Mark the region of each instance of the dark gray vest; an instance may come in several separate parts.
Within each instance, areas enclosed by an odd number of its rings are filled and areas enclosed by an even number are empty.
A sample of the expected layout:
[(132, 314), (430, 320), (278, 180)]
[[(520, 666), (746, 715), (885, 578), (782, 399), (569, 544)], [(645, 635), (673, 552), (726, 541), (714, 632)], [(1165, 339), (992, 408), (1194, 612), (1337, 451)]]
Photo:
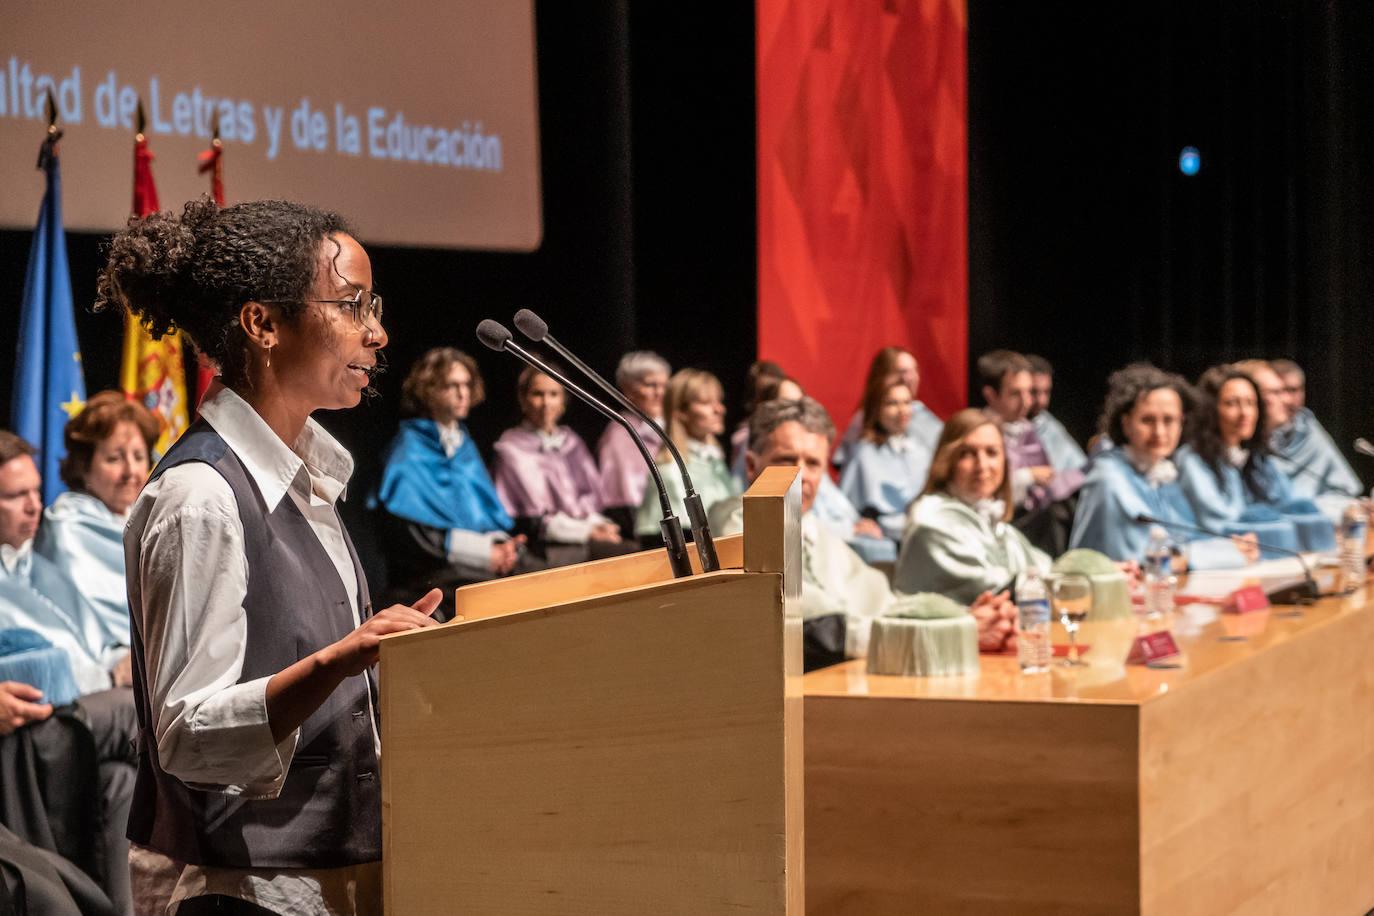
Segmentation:
[[(181, 862), (222, 867), (325, 868), (381, 860), (381, 810), (380, 785), (368, 699), (376, 695), (371, 673), (347, 678), (305, 722), (280, 795), (272, 799), (251, 799), (191, 789), (159, 767), (147, 688), (143, 636), (138, 619), (133, 620), (134, 689), (140, 728), (139, 766), (129, 825), (129, 838)], [(247, 643), (240, 683), (272, 675), (347, 635), (353, 628), (350, 601), (332, 560), (289, 495), (269, 515), (260, 492), (236, 455), (210, 426), (201, 420), (192, 425), (157, 466), (154, 479), (169, 468), (196, 460), (211, 465), (231, 485), (244, 529), (248, 576), (245, 600)], [(371, 612), (365, 577), (345, 531), (359, 586), (358, 605), (364, 620)]]

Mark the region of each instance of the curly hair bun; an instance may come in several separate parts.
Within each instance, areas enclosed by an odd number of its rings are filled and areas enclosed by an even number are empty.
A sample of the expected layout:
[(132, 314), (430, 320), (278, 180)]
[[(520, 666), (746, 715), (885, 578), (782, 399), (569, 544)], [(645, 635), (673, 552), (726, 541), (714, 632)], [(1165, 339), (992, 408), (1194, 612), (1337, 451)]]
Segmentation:
[(116, 307), (136, 315), (156, 340), (177, 328), (187, 334), (199, 349), (220, 365), (229, 384), (240, 378), (246, 364), (245, 342), (236, 323), (241, 307), (249, 301), (277, 301), (286, 317), (298, 315), (318, 270), (322, 244), (333, 234), (352, 232), (340, 215), (284, 200), (253, 201), (221, 209), (208, 196), (187, 203), (180, 217), (166, 212), (133, 219), (111, 242), (106, 266), (99, 278), (96, 308)]

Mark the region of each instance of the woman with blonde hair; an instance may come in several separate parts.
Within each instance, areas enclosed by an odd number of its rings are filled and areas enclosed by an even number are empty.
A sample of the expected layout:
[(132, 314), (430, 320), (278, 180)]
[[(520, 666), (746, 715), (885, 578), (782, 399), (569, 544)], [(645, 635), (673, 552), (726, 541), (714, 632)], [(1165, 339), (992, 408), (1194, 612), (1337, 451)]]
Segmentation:
[(1004, 443), (996, 417), (972, 407), (956, 413), (943, 427), (922, 495), (909, 507), (907, 532), (898, 557), (893, 586), (904, 592), (938, 592), (966, 604), (985, 602), (1012, 587), (1022, 572), (1032, 566), (1048, 572), (1051, 558), (1031, 545), (1022, 533), (1009, 524), (1013, 509)]
[[(718, 436), (724, 432), (723, 390), (719, 380), (710, 372), (689, 368), (680, 370), (670, 378), (664, 401), (668, 435), (681, 454), (695, 488), (705, 508), (740, 491), (730, 474)], [(685, 487), (675, 463), (665, 446), (656, 459), (675, 514), (682, 519), (686, 529)], [(636, 515), (635, 533), (643, 541), (653, 542), (662, 537), (659, 525), (662, 516), (657, 491), (649, 488)]]

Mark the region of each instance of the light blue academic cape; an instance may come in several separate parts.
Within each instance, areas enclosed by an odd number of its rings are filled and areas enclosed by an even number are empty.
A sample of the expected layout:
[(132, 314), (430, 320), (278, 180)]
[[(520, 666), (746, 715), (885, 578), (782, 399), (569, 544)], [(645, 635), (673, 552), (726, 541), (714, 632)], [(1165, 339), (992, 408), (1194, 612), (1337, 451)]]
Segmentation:
[(1026, 569), (1034, 567), (1048, 574), (1051, 564), (1050, 557), (1030, 544), (1022, 533), (1004, 521), (992, 522), (956, 498), (943, 493), (932, 493), (921, 497), (911, 509), (912, 524), (902, 545), (894, 577), (894, 589), (903, 593), (937, 592), (965, 605), (971, 605), (982, 592), (1011, 588)]
[(106, 645), (131, 646), (130, 621), (127, 599), (123, 534), (126, 518), (113, 513), (97, 498), (86, 493), (69, 491), (60, 495), (46, 510), (35, 540), (34, 551), (45, 558), (66, 578), (77, 585), (79, 594), (88, 607), (88, 613), (101, 625)]
[(1290, 478), (1294, 497), (1313, 499), (1330, 496), (1343, 497), (1360, 496), (1364, 490), (1363, 485), (1330, 436), (1307, 407), (1298, 410), (1291, 421), (1272, 434), (1270, 443), (1276, 466)]
[(890, 442), (879, 445), (860, 439), (842, 470), (839, 485), (843, 494), (861, 514), (868, 508), (877, 510), (877, 522), (890, 539), (900, 542), (905, 531), (907, 506), (919, 495), (925, 484), (933, 454), (931, 448), (921, 440), (909, 439), (910, 447), (900, 452), (892, 448)]
[[(911, 401), (912, 417), (905, 432), (911, 439), (923, 444), (932, 454), (945, 424), (925, 405), (919, 401)], [(862, 411), (858, 411), (852, 418), (843, 437), (832, 453), (832, 463), (837, 467), (843, 467), (861, 439), (863, 418)]]
[[(1221, 480), (1196, 452), (1184, 445), (1174, 456), (1180, 473), (1179, 481), (1200, 525), (1230, 534), (1254, 533), (1261, 545), (1293, 550), (1329, 550), (1335, 547), (1333, 526), (1311, 501), (1292, 498), (1290, 481), (1263, 457), (1257, 459), (1256, 479), (1262, 489), (1259, 496), (1245, 485), (1242, 471), (1227, 462), (1222, 461)], [(1272, 559), (1286, 555), (1280, 551), (1265, 550), (1262, 546), (1263, 555)]]
[[(1258, 459), (1256, 479), (1262, 501), (1272, 506), (1284, 517), (1294, 523), (1300, 548), (1305, 551), (1319, 551), (1335, 549), (1335, 526), (1333, 522), (1313, 499), (1300, 497), (1294, 493), (1292, 482), (1269, 456)], [(1257, 499), (1252, 493), (1247, 489), (1247, 497)]]
[[(1069, 546), (1094, 549), (1117, 561), (1137, 560), (1143, 563), (1149, 539), (1149, 526), (1134, 522), (1137, 516), (1143, 514), (1168, 522), (1196, 525), (1197, 520), (1187, 499), (1177, 481), (1153, 487), (1132, 464), (1122, 449), (1117, 447), (1096, 456), (1080, 491)], [(1176, 541), (1185, 542), (1190, 568), (1199, 570), (1242, 567), (1246, 561), (1229, 539), (1209, 538), (1177, 529), (1169, 532)]]
[(897, 545), (894, 539), (855, 535), (854, 528), (861, 516), (829, 475), (825, 473), (822, 477), (811, 512), (819, 524), (832, 534), (842, 539), (868, 563), (894, 563), (897, 555)]
[(1031, 420), (1055, 471), (1082, 470), (1088, 463), (1087, 455), (1059, 421), (1047, 411), (1042, 411)]
[(30, 552), (21, 558), (12, 573), (0, 566), (0, 627), (16, 627), (34, 631), (54, 646), (66, 653), (76, 683), (83, 694), (111, 687), (109, 669), (128, 650), (108, 644), (101, 623), (90, 613), (90, 605), (81, 601), (74, 585), (41, 555)]
[(63, 705), (74, 701), (82, 692), (74, 681), (70, 663), (65, 652), (55, 647), (35, 631), (26, 628), (0, 627), (0, 681), (10, 681), (35, 687), (43, 693), (38, 702)]
[[(739, 490), (723, 460), (689, 448), (682, 458), (704, 508), (708, 509), (717, 502), (738, 494)], [(689, 519), (685, 507), (686, 490), (680, 471), (675, 462), (670, 459), (665, 462), (658, 462), (657, 466), (673, 510), (681, 521), (684, 530), (689, 530)], [(645, 487), (644, 498), (636, 513), (635, 532), (638, 537), (652, 537), (661, 534), (662, 511), (657, 488), (651, 483)]]

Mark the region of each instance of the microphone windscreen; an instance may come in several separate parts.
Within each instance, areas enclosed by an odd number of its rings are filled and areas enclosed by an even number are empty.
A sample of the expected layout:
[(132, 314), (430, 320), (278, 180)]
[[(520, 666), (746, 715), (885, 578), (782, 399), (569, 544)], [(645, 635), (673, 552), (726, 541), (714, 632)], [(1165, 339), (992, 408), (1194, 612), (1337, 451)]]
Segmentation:
[(535, 313), (528, 309), (522, 309), (514, 315), (514, 323), (519, 331), (531, 340), (537, 342), (542, 341), (548, 332), (547, 324)]
[(486, 319), (479, 323), (476, 332), (478, 339), (486, 346), (494, 350), (504, 350), (512, 335), (510, 331), (498, 322), (492, 319)]

